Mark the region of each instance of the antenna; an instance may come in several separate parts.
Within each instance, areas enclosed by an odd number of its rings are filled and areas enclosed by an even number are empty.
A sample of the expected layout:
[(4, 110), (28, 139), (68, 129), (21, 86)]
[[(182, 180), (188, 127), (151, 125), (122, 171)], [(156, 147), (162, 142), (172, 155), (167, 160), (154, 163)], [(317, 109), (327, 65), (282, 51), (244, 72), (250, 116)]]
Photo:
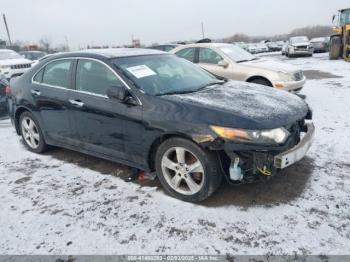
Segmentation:
[(201, 24), (202, 34), (202, 39), (206, 38), (205, 37), (204, 25), (203, 21)]
[(10, 46), (12, 46), (12, 43), (9, 30), (7, 23), (5, 14), (3, 14), (3, 18), (7, 33), (8, 39)]

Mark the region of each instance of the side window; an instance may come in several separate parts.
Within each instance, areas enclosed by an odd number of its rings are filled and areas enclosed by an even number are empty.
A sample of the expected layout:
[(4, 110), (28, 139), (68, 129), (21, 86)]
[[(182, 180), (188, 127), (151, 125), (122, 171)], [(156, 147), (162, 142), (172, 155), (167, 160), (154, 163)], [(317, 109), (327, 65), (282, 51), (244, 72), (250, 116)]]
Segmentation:
[(102, 95), (106, 95), (107, 89), (113, 86), (119, 86), (123, 84), (119, 78), (108, 68), (104, 65), (96, 61), (90, 60), (79, 60), (78, 62), (76, 76), (76, 89), (83, 91)]
[(70, 69), (72, 64), (72, 60), (68, 60), (64, 59), (66, 60), (61, 60), (52, 62), (45, 66), (44, 73), (43, 71), (42, 83), (50, 85), (62, 87), (67, 88), (71, 88), (70, 85)]
[(194, 62), (195, 60), (195, 48), (186, 48), (181, 50), (177, 52), (176, 51), (176, 55), (187, 60), (191, 62)]
[(199, 63), (214, 64), (218, 64), (219, 60), (220, 61), (224, 59), (217, 53), (211, 49), (207, 48), (200, 48), (199, 53)]
[(35, 82), (39, 82), (40, 83), (42, 82), (44, 69), (42, 69), (37, 73), (36, 74), (33, 79)]

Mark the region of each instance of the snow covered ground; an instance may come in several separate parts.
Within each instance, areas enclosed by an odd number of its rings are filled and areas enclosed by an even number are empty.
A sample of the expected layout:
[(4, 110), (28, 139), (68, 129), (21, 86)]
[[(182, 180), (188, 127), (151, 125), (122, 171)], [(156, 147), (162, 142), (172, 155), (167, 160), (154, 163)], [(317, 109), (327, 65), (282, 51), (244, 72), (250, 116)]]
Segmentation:
[(313, 109), (317, 132), (314, 143), (306, 158), (266, 184), (257, 184), (234, 187), (223, 185), (216, 194), (202, 204), (185, 203), (167, 196), (157, 182), (126, 183), (121, 179), (128, 171), (127, 167), (62, 149), (56, 149), (44, 155), (38, 155), (26, 151), (8, 120), (0, 120), (0, 254), (7, 254), (223, 254), (350, 254), (350, 64), (342, 61), (327, 61), (327, 55), (320, 54), (310, 58), (288, 59), (273, 55), (271, 59), (284, 61), (298, 66), (304, 70), (309, 79), (302, 92)]

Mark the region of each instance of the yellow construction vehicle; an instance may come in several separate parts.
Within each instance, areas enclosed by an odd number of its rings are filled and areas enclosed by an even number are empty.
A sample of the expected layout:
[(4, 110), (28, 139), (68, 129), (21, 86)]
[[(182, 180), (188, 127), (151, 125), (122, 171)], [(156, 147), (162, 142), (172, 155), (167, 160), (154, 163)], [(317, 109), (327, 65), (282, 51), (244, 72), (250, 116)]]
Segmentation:
[(346, 9), (339, 10), (338, 15), (333, 15), (333, 24), (335, 24), (334, 30), (337, 34), (332, 35), (330, 41), (330, 49), (329, 56), (331, 60), (342, 58), (345, 60), (350, 62), (350, 8)]

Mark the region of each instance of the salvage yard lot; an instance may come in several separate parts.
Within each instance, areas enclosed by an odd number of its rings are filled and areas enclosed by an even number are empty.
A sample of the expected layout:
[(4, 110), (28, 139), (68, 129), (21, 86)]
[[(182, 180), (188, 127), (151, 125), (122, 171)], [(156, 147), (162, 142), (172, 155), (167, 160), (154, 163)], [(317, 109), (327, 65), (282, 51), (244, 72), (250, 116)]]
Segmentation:
[(128, 167), (62, 149), (55, 149), (42, 156), (28, 152), (15, 134), (9, 120), (0, 120), (0, 253), (5, 254), (203, 254), (294, 254), (349, 254), (350, 248), (350, 64), (343, 61), (329, 61), (327, 55), (322, 54), (309, 58), (288, 59), (275, 54), (268, 58), (296, 65), (303, 69), (309, 80), (302, 92), (313, 109), (316, 132), (314, 143), (305, 159), (282, 172), (281, 176), (273, 178), (270, 182), (233, 187), (223, 184), (216, 194), (203, 203), (193, 204), (182, 202), (165, 195), (157, 181), (127, 183), (123, 181), (128, 171)]

